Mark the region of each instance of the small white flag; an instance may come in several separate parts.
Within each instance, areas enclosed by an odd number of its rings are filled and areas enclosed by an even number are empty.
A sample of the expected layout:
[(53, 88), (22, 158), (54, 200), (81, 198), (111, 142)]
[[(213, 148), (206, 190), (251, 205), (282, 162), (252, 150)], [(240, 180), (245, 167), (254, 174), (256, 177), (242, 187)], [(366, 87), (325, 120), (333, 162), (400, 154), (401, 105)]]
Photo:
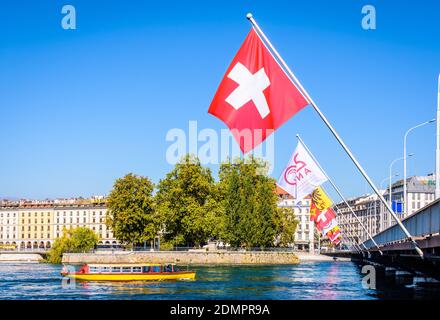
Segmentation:
[(277, 185), (295, 198), (297, 201), (302, 199), (313, 192), (320, 185), (327, 181), (326, 175), (322, 172), (317, 164), (305, 149), (301, 143), (298, 144), (287, 165), (278, 180)]

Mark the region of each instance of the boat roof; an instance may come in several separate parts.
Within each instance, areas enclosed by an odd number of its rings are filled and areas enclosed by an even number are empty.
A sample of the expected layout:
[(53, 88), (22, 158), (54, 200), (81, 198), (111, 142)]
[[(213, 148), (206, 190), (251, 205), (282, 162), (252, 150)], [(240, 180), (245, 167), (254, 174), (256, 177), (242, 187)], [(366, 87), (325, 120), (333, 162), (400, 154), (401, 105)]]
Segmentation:
[(126, 264), (114, 263), (103, 264), (101, 263), (96, 264), (92, 263), (94, 264), (86, 264), (90, 267), (136, 267), (151, 266), (155, 266), (168, 265), (172, 263), (166, 264), (148, 263), (124, 263)]

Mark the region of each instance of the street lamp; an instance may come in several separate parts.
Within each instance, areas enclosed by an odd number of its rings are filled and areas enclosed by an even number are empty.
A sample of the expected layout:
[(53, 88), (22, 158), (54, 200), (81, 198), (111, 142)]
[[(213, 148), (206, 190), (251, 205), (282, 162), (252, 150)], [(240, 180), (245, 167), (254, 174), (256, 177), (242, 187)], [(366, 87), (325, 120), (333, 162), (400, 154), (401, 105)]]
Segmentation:
[(413, 127), (407, 130), (407, 131), (404, 136), (404, 149), (403, 154), (404, 164), (404, 168), (403, 189), (403, 194), (404, 198), (403, 205), (403, 211), (404, 217), (407, 213), (407, 163), (406, 159), (407, 155), (407, 151), (406, 147), (407, 143), (407, 137), (409, 133), (415, 129), (428, 124), (432, 123), (436, 121), (436, 119), (431, 119), (431, 120), (424, 122)]
[(409, 154), (408, 155), (408, 156), (398, 158), (392, 161), (390, 165), (389, 174), (389, 202), (391, 208), (392, 206), (392, 168), (393, 166), (397, 161), (404, 160), (408, 157), (410, 157), (414, 155), (413, 153)]

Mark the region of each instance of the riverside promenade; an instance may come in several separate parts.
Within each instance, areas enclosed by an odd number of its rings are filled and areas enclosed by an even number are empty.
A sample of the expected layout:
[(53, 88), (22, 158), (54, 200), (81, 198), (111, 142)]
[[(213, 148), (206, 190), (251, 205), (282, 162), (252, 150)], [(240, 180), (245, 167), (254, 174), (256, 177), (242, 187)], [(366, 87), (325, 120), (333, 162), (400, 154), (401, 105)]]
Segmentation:
[(116, 263), (170, 263), (194, 265), (292, 265), (300, 263), (300, 260), (295, 252), (282, 251), (278, 252), (268, 251), (224, 251), (220, 250), (216, 251), (196, 250), (190, 251), (145, 251), (141, 252), (133, 251), (120, 251), (106, 252), (106, 251), (91, 253), (64, 253), (62, 262), (66, 264), (101, 263), (105, 263), (109, 264)]

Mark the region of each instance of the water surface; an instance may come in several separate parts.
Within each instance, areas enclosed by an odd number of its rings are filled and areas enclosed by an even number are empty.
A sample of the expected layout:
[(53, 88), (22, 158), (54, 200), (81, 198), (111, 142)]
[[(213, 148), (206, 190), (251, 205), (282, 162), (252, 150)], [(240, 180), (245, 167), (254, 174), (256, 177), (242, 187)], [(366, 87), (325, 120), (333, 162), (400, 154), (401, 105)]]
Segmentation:
[(197, 280), (193, 281), (169, 282), (132, 282), (122, 283), (100, 282), (78, 282), (67, 285), (59, 273), (61, 269), (60, 265), (38, 264), (0, 263), (0, 299), (159, 299), (274, 299), (281, 300), (308, 299), (328, 299), (332, 300), (347, 299), (412, 299), (439, 298), (440, 294), (438, 289), (409, 288), (404, 286), (398, 286), (383, 279), (377, 279), (377, 290), (363, 288), (361, 270), (359, 266), (351, 262), (306, 262), (292, 266), (213, 266), (195, 267), (197, 274)]

